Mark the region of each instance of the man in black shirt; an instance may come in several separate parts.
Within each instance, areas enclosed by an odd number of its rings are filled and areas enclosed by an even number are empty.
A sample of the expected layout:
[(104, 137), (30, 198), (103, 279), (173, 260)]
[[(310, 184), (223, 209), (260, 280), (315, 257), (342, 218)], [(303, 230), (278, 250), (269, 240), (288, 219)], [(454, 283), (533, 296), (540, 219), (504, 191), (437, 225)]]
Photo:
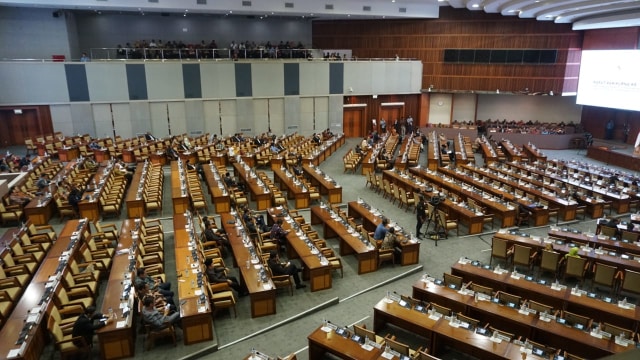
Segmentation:
[(298, 268), (293, 264), (291, 262), (283, 263), (280, 260), (277, 251), (270, 251), (270, 257), (268, 263), (269, 267), (271, 271), (274, 276), (283, 275), (288, 275), (293, 276), (295, 284), (296, 284), (296, 289), (306, 288), (306, 284), (302, 284), (298, 272)]
[(100, 320), (103, 318), (103, 314), (96, 312), (96, 309), (93, 305), (86, 308), (84, 313), (80, 315), (74, 324), (72, 331), (73, 338), (80, 337), (84, 340), (76, 339), (72, 342), (79, 347), (92, 346), (94, 331), (105, 326), (110, 323), (113, 319)]
[(424, 223), (427, 219), (427, 210), (424, 198), (422, 194), (420, 194), (418, 198), (418, 201), (416, 205), (417, 222), (416, 229), (416, 235), (419, 239), (421, 236), (421, 229)]
[(248, 290), (240, 284), (236, 278), (231, 276), (227, 276), (225, 272), (225, 268), (219, 266), (217, 267), (213, 264), (213, 260), (211, 258), (207, 258), (204, 263), (206, 267), (206, 273), (209, 283), (213, 284), (220, 283), (226, 283), (241, 296), (245, 296), (248, 294)]

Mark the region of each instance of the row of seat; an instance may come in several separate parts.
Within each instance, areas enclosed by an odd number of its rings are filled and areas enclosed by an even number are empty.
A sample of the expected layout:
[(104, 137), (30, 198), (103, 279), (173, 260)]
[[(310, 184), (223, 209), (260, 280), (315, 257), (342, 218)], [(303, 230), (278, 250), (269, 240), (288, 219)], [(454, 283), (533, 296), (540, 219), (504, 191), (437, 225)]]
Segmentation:
[(147, 161), (144, 165), (143, 171), (146, 171), (143, 186), (143, 194), (142, 194), (145, 205), (145, 213), (148, 214), (153, 212), (162, 214), (164, 176), (164, 172), (161, 166), (148, 162)]

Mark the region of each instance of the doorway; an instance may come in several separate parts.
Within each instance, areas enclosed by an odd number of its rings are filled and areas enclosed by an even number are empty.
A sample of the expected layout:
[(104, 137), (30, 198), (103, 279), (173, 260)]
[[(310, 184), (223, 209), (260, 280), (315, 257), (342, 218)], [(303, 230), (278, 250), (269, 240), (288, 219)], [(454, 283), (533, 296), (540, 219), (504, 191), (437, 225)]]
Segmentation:
[(365, 119), (364, 113), (365, 107), (349, 107), (343, 109), (343, 130), (346, 137), (361, 137), (365, 136), (364, 132), (365, 130), (364, 117)]

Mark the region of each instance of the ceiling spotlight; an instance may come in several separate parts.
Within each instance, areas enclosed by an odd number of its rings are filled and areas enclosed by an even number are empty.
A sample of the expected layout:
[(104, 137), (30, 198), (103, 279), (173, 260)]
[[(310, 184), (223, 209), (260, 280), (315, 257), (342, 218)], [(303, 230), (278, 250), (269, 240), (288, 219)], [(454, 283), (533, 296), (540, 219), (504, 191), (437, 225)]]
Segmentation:
[(472, 3), (472, 8), (478, 8), (481, 6), (479, 4), (475, 3), (473, 5)]
[(230, 9), (229, 14), (232, 14), (234, 12), (231, 10)]
[(185, 12), (188, 12), (190, 10), (186, 9), (185, 8)]

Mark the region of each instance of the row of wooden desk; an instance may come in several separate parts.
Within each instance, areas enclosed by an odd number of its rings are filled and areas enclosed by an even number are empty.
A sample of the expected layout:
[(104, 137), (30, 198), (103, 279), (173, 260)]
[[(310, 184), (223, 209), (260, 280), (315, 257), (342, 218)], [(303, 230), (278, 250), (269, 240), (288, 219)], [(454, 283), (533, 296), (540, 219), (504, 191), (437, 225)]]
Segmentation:
[(100, 198), (105, 190), (106, 183), (112, 175), (114, 167), (113, 162), (109, 162), (98, 167), (97, 171), (93, 176), (83, 194), (82, 200), (78, 204), (79, 212), (81, 218), (86, 218), (92, 221), (100, 220), (101, 213)]
[(203, 169), (208, 190), (215, 212), (219, 214), (231, 212), (231, 200), (228, 188), (227, 190), (223, 180), (225, 174), (220, 174), (215, 164), (212, 161), (211, 163), (203, 165)]
[(287, 259), (299, 259), (303, 266), (302, 270), (303, 280), (308, 280), (310, 283), (310, 289), (312, 292), (332, 288), (332, 271), (331, 267), (324, 257), (319, 253), (319, 249), (306, 238), (306, 235), (296, 229), (297, 222), (289, 215), (284, 213), (282, 207), (268, 209), (268, 216), (267, 218), (269, 225), (273, 225), (278, 219), (283, 219), (282, 228), (288, 231), (287, 238)]
[(326, 195), (329, 203), (342, 203), (342, 187), (335, 182), (317, 166), (310, 164), (303, 164), (303, 171), (305, 175), (309, 180), (311, 184), (319, 189), (321, 195)]
[[(245, 243), (242, 236), (242, 230), (247, 230), (242, 228), (242, 224), (238, 225), (240, 219), (235, 217), (236, 213), (225, 212), (221, 214), (221, 223), (228, 237), (230, 245), (234, 258), (234, 262), (240, 273), (240, 279), (248, 290), (251, 304), (251, 318), (275, 314), (276, 312), (276, 288), (271, 280), (265, 283), (257, 281), (262, 264), (262, 259), (255, 257), (256, 253), (253, 247), (254, 245), (249, 242)], [(245, 265), (249, 261), (249, 268)]]
[(188, 178), (184, 163), (181, 161), (171, 161), (171, 194), (172, 198), (173, 214), (183, 214), (190, 209), (191, 206), (188, 194)]
[(257, 210), (263, 210), (268, 209), (271, 205), (271, 197), (272, 195), (269, 189), (248, 169), (248, 165), (247, 164), (240, 162), (233, 163), (234, 175), (244, 184), (246, 189), (250, 191), (251, 200), (255, 201)]
[(57, 182), (67, 178), (74, 168), (80, 164), (78, 161), (70, 161), (54, 176), (51, 179), (50, 187), (43, 189), (48, 193), (35, 196), (24, 208), (24, 215), (35, 225), (46, 225), (53, 216), (56, 208), (55, 200), (53, 196), (58, 190)]
[(562, 349), (576, 355), (591, 358), (597, 358), (615, 353), (626, 351), (631, 348), (616, 344), (613, 340), (593, 337), (589, 333), (589, 329), (581, 330), (553, 321), (541, 320), (537, 314), (519, 312), (519, 307), (513, 308), (486, 300), (478, 300), (472, 295), (467, 295), (446, 286), (437, 285), (432, 282), (419, 280), (413, 286), (413, 297), (417, 299), (438, 304), (446, 307), (457, 313), (461, 313), (479, 321), (482, 325), (488, 323), (495, 328), (512, 333), (518, 336), (558, 349)]
[(308, 208), (310, 204), (310, 197), (309, 190), (301, 184), (296, 183), (297, 179), (294, 174), (285, 169), (282, 168), (273, 170), (274, 178), (274, 183), (279, 186), (279, 189), (287, 192), (287, 198), (294, 201), (296, 209)]
[[(11, 314), (0, 331), (0, 358), (9, 358), (9, 352), (13, 350), (18, 352), (11, 359), (39, 360), (48, 338), (47, 322), (49, 318), (48, 314), (53, 303), (58, 288), (63, 286), (62, 282), (57, 283), (56, 287), (47, 298), (43, 299), (45, 292), (45, 287), (51, 276), (55, 275), (60, 263), (62, 253), (68, 254), (70, 259), (76, 256), (76, 251), (84, 241), (80, 236), (88, 226), (88, 221), (84, 220), (71, 220), (67, 222), (58, 236), (57, 240), (49, 250)], [(24, 326), (27, 315), (33, 308), (40, 308), (38, 320), (34, 325), (22, 345), (16, 344), (20, 333)]]

